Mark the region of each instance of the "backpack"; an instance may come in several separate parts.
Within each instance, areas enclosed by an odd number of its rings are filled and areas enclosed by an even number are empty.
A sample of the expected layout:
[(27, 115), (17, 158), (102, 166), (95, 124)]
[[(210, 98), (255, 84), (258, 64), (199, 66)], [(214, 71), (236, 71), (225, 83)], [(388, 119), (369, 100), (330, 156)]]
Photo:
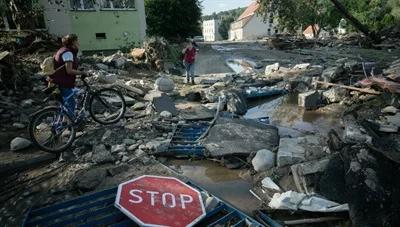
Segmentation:
[(55, 61), (53, 56), (49, 57), (48, 57), (41, 63), (40, 68), (42, 69), (42, 73), (46, 76), (50, 76), (54, 74), (56, 70), (55, 69)]

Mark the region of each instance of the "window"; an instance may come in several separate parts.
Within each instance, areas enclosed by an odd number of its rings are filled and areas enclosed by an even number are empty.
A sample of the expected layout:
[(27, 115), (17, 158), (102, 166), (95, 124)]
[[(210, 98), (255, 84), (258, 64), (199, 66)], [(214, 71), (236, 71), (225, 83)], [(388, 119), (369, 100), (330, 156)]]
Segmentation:
[(95, 36), (96, 34), (96, 39), (106, 39), (106, 33), (96, 33)]
[(103, 9), (135, 9), (135, 0), (102, 0), (102, 4), (101, 5)]
[(274, 18), (272, 16), (269, 20), (269, 23), (272, 24), (274, 20)]
[(94, 9), (95, 1), (96, 0), (72, 0), (70, 1), (71, 5), (71, 8), (74, 10), (90, 10)]

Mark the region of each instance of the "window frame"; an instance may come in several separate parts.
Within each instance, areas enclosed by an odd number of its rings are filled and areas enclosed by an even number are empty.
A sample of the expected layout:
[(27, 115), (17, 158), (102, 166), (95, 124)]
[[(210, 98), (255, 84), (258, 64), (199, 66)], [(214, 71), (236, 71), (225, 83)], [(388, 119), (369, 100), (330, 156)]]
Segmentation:
[[(136, 0), (133, 0), (133, 4), (134, 4), (133, 8), (114, 8), (113, 1), (114, 0), (101, 0), (100, 3), (100, 10), (103, 11), (135, 11), (137, 10), (136, 5)], [(110, 6), (108, 9), (108, 7), (104, 7), (105, 3), (105, 2), (109, 2)]]
[[(70, 0), (70, 5), (71, 11), (96, 11), (96, 0), (79, 0), (79, 4), (80, 6), (79, 8), (75, 8), (72, 6), (72, 2), (74, 1)], [(93, 3), (93, 7), (91, 8), (85, 8), (85, 4), (84, 2), (86, 1), (92, 1)]]

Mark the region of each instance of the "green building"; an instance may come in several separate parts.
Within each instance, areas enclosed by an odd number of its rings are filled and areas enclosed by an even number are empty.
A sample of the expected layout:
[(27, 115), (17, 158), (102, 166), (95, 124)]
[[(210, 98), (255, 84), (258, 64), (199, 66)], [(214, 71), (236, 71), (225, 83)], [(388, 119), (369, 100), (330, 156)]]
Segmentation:
[(129, 46), (142, 43), (146, 35), (146, 24), (144, 0), (66, 0), (62, 1), (52, 0), (41, 0), (44, 10), (45, 23), (49, 33), (56, 36), (61, 37), (66, 34), (73, 33), (77, 34), (80, 40), (81, 50), (84, 51), (109, 50), (114, 50)]

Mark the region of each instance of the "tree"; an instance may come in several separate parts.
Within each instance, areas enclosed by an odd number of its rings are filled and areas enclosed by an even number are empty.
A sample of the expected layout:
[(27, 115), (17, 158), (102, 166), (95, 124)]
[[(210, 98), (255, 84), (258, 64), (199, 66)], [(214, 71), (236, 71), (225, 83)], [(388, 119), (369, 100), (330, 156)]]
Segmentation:
[(221, 22), (220, 26), (218, 30), (222, 38), (223, 39), (225, 40), (229, 38), (229, 33), (231, 22), (232, 24), (235, 20), (234, 17), (226, 17), (222, 19)]
[(147, 33), (152, 36), (162, 36), (171, 40), (181, 40), (190, 36), (201, 34), (201, 6), (199, 0), (145, 0), (147, 28)]
[(42, 9), (39, 3), (39, 0), (29, 0), (31, 1), (23, 0), (0, 0), (0, 16), (4, 23), (8, 23), (7, 18), (7, 14), (11, 15), (12, 20), (15, 25), (17, 29), (31, 29), (35, 28), (35, 24), (37, 17), (42, 14)]
[(378, 41), (380, 39), (375, 35), (382, 30), (392, 27), (395, 21), (394, 19), (400, 4), (398, 0), (371, 0), (369, 1), (361, 0), (278, 0), (258, 0), (261, 4), (260, 13), (267, 17), (269, 12), (274, 12), (278, 14), (279, 21), (281, 25), (290, 31), (294, 31), (304, 24), (307, 25), (317, 23), (323, 28), (330, 27), (332, 28), (337, 26), (341, 17), (345, 18), (357, 29), (374, 40)]

